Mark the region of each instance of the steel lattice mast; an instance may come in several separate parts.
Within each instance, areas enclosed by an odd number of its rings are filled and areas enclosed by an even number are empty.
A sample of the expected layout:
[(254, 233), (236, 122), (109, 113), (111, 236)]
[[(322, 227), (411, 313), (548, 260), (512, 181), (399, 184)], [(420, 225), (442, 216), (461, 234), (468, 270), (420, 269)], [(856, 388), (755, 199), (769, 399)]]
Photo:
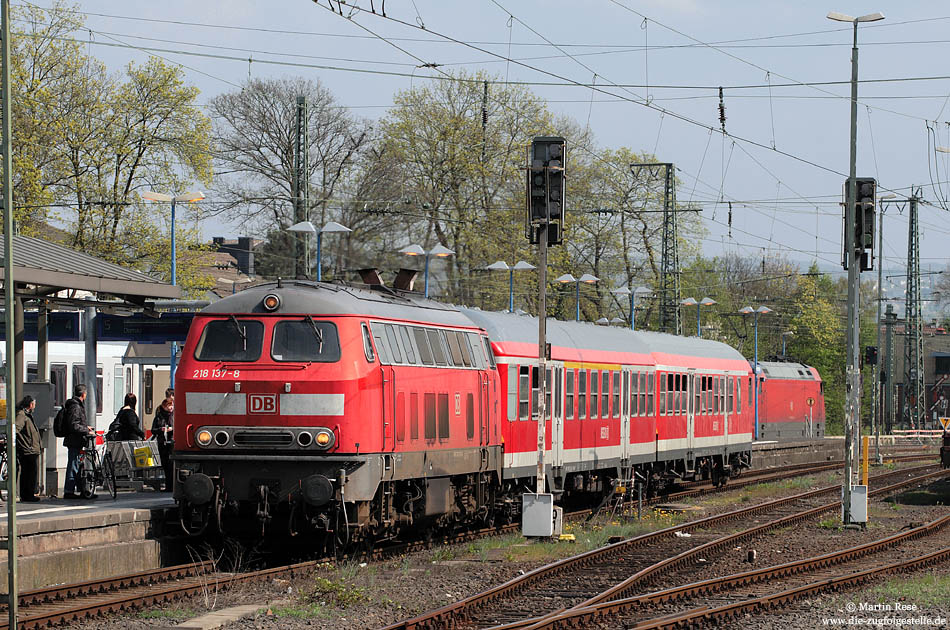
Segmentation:
[(659, 331), (675, 334), (681, 334), (679, 311), (680, 294), (679, 281), (679, 266), (677, 236), (677, 214), (675, 206), (675, 169), (673, 163), (640, 163), (631, 165), (631, 172), (637, 175), (643, 169), (647, 169), (651, 178), (659, 178), (661, 168), (664, 172), (663, 215), (662, 250), (658, 292), (660, 301), (659, 308)]
[(918, 199), (916, 190), (909, 200), (909, 220), (905, 315), (904, 373), (903, 403), (902, 408), (906, 410), (911, 427), (923, 428), (925, 419), (924, 412), (924, 383), (920, 283), (919, 254)]

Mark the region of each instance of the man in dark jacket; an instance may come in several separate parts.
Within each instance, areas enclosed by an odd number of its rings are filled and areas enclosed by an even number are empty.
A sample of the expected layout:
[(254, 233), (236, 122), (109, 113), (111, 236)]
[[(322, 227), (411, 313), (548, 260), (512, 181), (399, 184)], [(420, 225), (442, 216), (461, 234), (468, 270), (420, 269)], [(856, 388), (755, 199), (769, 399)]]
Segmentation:
[(39, 432), (35, 425), (32, 414), (36, 404), (32, 396), (27, 395), (17, 404), (15, 417), (17, 458), (19, 467), (19, 489), (21, 502), (35, 502), (41, 500), (36, 495), (38, 486), (39, 461), (41, 445)]
[(64, 493), (63, 498), (68, 499), (77, 499), (82, 497), (75, 493), (77, 486), (77, 479), (79, 472), (79, 453), (86, 443), (86, 437), (90, 432), (94, 432), (94, 428), (87, 425), (86, 414), (84, 403), (87, 394), (85, 385), (79, 384), (74, 387), (74, 397), (66, 401), (64, 412), (68, 428), (68, 432), (64, 440), (64, 445), (68, 451)]

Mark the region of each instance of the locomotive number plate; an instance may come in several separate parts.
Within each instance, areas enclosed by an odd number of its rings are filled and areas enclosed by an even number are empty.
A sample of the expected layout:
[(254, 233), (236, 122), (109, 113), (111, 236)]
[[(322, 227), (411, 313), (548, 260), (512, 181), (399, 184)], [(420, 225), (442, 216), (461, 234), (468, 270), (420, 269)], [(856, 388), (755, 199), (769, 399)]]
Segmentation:
[(276, 414), (278, 410), (277, 407), (277, 394), (249, 394), (249, 412), (256, 414)]

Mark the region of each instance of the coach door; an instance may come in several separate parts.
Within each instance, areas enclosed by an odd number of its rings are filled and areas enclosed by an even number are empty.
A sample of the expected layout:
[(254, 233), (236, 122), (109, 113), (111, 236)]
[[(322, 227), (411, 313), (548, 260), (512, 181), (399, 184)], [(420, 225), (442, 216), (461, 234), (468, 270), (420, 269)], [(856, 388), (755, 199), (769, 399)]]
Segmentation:
[(687, 375), (685, 392), (687, 400), (685, 407), (686, 408), (687, 428), (687, 459), (693, 460), (692, 452), (694, 448), (695, 420), (696, 410), (695, 396), (696, 392), (701, 390), (698, 386), (698, 380), (702, 377), (696, 377), (695, 370), (690, 369)]
[(631, 413), (630, 404), (630, 392), (632, 373), (629, 369), (624, 369), (622, 373), (621, 420), (621, 457), (625, 460), (631, 456), (632, 447), (630, 441), (630, 417)]
[(563, 434), (564, 430), (563, 423), (563, 367), (547, 368), (548, 380), (547, 384), (548, 398), (545, 402), (550, 402), (547, 411), (551, 420), (551, 440), (552, 466), (559, 467), (563, 465)]

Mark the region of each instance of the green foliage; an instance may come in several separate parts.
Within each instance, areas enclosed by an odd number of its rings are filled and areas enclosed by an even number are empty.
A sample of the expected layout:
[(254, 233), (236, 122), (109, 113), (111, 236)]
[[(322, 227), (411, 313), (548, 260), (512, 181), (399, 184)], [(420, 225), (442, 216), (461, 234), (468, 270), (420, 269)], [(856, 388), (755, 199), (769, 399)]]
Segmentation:
[(322, 577), (317, 577), (311, 590), (304, 595), (303, 599), (307, 604), (324, 606), (329, 605), (344, 608), (369, 600), (364, 588), (348, 584), (343, 580), (335, 581)]
[[(65, 244), (116, 263), (168, 277), (169, 259), (168, 208), (145, 207), (138, 193), (148, 188), (175, 193), (184, 190), (196, 182), (211, 183), (211, 123), (197, 106), (198, 89), (185, 84), (182, 70), (153, 57), (143, 65), (131, 64), (119, 75), (109, 75), (101, 61), (88, 55), (73, 35), (83, 26), (79, 13), (61, 3), (48, 10), (32, 6), (16, 8), (20, 30), (14, 33), (11, 70), (14, 93), (14, 131), (18, 154), (14, 157), (15, 201), (20, 232), (50, 238), (44, 225), (53, 220), (68, 227)], [(200, 293), (210, 280), (198, 277), (189, 252), (200, 244), (197, 222), (201, 215), (181, 207), (178, 238), (180, 284), (189, 292)], [(49, 210), (50, 206), (62, 208), (57, 214)]]

